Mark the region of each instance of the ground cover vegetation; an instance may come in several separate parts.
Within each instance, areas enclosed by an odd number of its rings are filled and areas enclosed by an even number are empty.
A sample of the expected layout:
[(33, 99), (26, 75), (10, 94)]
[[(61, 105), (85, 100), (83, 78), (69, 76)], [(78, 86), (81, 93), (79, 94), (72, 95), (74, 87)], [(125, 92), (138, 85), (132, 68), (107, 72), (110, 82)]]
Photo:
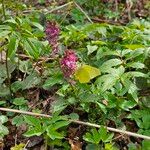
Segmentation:
[[(54, 0), (39, 0), (35, 1), (21, 0), (1, 0), (0, 7), (0, 149), (9, 150), (65, 150), (120, 150), (150, 150), (150, 46), (150, 21), (149, 17), (150, 3), (148, 0), (76, 0), (72, 1), (62, 0), (58, 1)], [(123, 131), (129, 131), (134, 133), (132, 134)], [(117, 131), (113, 132), (114, 127)], [(42, 116), (39, 114), (48, 114)]]

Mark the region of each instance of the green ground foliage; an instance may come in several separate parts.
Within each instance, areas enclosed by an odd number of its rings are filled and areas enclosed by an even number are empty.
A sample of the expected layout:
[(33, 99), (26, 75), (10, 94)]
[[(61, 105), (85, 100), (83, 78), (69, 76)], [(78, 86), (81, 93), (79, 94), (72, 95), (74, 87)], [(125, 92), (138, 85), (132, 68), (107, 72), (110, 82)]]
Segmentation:
[[(117, 150), (121, 149), (138, 150), (150, 150), (150, 141), (130, 136), (124, 134), (111, 132), (107, 130), (106, 126), (145, 135), (150, 137), (150, 20), (149, 16), (150, 4), (149, 0), (109, 0), (81, 0), (68, 1), (62, 0), (58, 1), (44, 0), (31, 1), (17, 0), (1, 0), (0, 7), (0, 108), (7, 108), (51, 115), (53, 117), (47, 118), (9, 112), (0, 111), (0, 149), (23, 150), (27, 149), (58, 150), (85, 150)], [(79, 124), (71, 123), (70, 119), (93, 123), (101, 126), (100, 129)]]

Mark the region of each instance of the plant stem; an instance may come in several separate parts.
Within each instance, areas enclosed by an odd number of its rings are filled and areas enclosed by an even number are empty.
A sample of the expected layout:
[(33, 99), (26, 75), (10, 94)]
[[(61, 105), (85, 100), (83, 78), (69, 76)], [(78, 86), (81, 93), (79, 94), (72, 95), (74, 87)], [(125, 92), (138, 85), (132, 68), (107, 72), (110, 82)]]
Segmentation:
[(8, 60), (8, 48), (6, 51), (6, 71), (7, 75), (8, 85), (10, 93), (11, 97), (12, 96), (12, 92), (13, 94), (11, 87), (11, 83), (9, 73)]
[(4, 0), (2, 0), (2, 8), (4, 20), (6, 20), (6, 16), (5, 9)]
[(93, 22), (84, 10), (75, 2), (74, 3), (78, 9), (82, 12), (89, 21), (90, 23), (94, 23)]

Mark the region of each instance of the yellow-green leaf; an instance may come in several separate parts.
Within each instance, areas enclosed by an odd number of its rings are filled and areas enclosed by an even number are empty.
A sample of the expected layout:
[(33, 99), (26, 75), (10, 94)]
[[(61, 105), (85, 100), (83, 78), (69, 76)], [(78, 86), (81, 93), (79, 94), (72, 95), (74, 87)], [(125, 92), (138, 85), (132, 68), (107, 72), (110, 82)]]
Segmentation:
[(11, 147), (11, 150), (22, 150), (24, 148), (25, 144), (23, 143), (21, 143), (18, 145), (13, 146), (15, 147)]
[(92, 79), (98, 76), (99, 74), (100, 76), (100, 70), (94, 67), (87, 65), (83, 65), (77, 69), (75, 73), (75, 77), (78, 81), (79, 80), (80, 83), (87, 83)]
[(135, 44), (131, 44), (129, 45), (129, 44), (124, 46), (127, 48), (133, 50), (140, 48), (144, 48), (144, 46), (143, 45)]

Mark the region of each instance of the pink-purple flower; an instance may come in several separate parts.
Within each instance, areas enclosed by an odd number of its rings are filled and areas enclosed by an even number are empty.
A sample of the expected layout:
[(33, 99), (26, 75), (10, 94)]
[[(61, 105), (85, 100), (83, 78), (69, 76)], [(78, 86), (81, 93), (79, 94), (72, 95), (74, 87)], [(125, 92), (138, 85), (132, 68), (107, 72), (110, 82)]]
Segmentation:
[(58, 40), (60, 32), (60, 29), (56, 23), (57, 22), (53, 22), (49, 21), (46, 23), (46, 30), (45, 28), (46, 37), (49, 42), (50, 46), (51, 44), (52, 50), (52, 54), (57, 54), (59, 49), (58, 48)]
[(74, 51), (72, 50), (66, 50), (64, 55), (60, 62), (61, 68), (65, 78), (70, 78), (71, 76), (72, 75), (73, 75), (77, 67), (77, 63), (78, 59)]

